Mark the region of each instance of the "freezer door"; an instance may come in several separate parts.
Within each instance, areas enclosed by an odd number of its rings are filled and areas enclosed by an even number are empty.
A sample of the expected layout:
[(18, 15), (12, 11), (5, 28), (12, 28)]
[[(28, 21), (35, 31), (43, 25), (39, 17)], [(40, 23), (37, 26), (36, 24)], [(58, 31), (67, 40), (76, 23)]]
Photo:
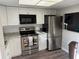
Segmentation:
[(53, 38), (48, 38), (47, 43), (48, 43), (47, 46), (48, 46), (47, 49), (50, 50), (54, 50), (62, 48), (61, 47), (61, 43), (62, 45), (61, 41), (62, 37), (55, 37)]
[(47, 43), (47, 50), (53, 50), (53, 42), (51, 38), (48, 38)]
[(53, 43), (53, 50), (55, 50), (61, 48), (61, 41), (62, 37), (58, 36), (54, 38)]
[(48, 19), (48, 39), (47, 44), (48, 42), (47, 47), (48, 50), (53, 50), (53, 42), (54, 38), (53, 27), (53, 21), (55, 18), (56, 17), (49, 16)]

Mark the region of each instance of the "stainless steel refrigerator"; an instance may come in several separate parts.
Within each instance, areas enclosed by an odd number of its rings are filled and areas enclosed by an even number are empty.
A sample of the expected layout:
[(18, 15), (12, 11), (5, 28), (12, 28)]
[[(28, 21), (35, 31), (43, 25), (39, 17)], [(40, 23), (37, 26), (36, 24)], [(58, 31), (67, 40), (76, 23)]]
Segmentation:
[(48, 33), (47, 46), (48, 51), (49, 50), (53, 50), (60, 49), (61, 48), (62, 38), (62, 17), (61, 17), (50, 15), (47, 16), (48, 22)]

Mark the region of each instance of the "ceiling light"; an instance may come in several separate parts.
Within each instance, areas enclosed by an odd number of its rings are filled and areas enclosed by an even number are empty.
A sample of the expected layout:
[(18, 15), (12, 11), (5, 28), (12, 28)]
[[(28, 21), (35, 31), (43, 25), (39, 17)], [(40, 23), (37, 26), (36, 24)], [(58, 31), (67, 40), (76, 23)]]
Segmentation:
[(19, 4), (28, 5), (35, 5), (41, 0), (19, 0)]
[(52, 2), (47, 2), (41, 1), (41, 2), (36, 5), (39, 6), (49, 6), (53, 4)]
[(43, 1), (52, 2), (53, 1), (57, 1), (55, 0), (41, 0)]
[(62, 1), (63, 0), (42, 0), (36, 5), (39, 6), (50, 6)]
[(19, 4), (22, 5), (29, 5), (42, 6), (50, 6), (62, 1), (63, 0), (19, 0)]

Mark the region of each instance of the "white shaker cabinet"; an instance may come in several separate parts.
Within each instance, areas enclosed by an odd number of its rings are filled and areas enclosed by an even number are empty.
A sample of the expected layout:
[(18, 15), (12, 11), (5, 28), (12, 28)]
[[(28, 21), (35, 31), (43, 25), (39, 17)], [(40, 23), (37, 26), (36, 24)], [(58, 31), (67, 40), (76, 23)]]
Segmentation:
[(44, 12), (41, 10), (37, 12), (37, 24), (44, 24)]
[(19, 8), (15, 7), (7, 7), (7, 21), (8, 25), (19, 25)]
[(39, 46), (39, 51), (44, 50), (47, 48), (47, 33), (38, 33), (39, 35), (38, 34)]
[(31, 8), (19, 8), (19, 14), (23, 14), (30, 15), (36, 15), (36, 10)]
[(56, 15), (56, 11), (51, 9), (52, 10), (47, 9), (44, 11), (44, 15)]
[(5, 50), (4, 39), (2, 27), (1, 22), (0, 23), (0, 54), (1, 52), (0, 58), (5, 59)]
[(8, 42), (7, 46), (6, 51), (9, 55), (11, 57), (13, 57), (21, 55), (21, 43), (20, 36), (17, 34), (9, 34), (5, 36), (5, 39), (9, 41)]
[(2, 59), (1, 50), (0, 52), (0, 59)]
[(2, 26), (6, 26), (7, 24), (7, 18), (6, 7), (2, 6), (0, 6), (0, 21)]

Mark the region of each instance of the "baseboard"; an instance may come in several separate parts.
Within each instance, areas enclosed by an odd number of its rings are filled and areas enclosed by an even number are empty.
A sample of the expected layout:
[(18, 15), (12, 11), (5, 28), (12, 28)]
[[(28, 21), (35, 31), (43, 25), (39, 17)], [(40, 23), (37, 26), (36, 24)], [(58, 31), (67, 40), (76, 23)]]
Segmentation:
[(68, 53), (70, 52), (66, 49), (64, 48), (63, 48), (61, 49), (63, 50)]

